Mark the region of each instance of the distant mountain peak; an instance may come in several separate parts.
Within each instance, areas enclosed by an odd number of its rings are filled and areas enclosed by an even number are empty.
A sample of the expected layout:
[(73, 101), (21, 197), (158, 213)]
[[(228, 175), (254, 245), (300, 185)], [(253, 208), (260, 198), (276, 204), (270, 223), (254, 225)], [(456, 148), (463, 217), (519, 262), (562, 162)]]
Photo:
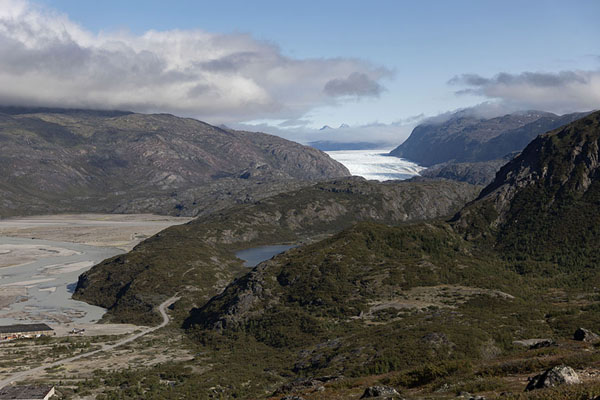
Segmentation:
[(347, 123), (342, 123), (339, 127), (338, 129), (341, 129), (350, 128), (350, 125), (346, 124)]
[(333, 127), (332, 129), (329, 125), (325, 125), (319, 129), (321, 131), (333, 129)]

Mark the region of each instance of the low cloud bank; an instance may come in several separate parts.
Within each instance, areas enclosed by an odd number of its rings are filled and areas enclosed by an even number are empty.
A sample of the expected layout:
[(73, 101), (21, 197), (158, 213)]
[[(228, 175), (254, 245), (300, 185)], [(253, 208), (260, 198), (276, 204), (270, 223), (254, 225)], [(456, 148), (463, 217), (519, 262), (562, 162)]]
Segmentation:
[(271, 43), (258, 40), (247, 34), (216, 34), (198, 30), (149, 31), (140, 36), (125, 32), (93, 33), (71, 21), (68, 17), (24, 0), (1, 0), (0, 13), (0, 105), (16, 105), (122, 109), (143, 112), (166, 112), (203, 119), (213, 123), (269, 118), (287, 119), (298, 118), (313, 108), (368, 97), (378, 96), (384, 89), (381, 81), (392, 76), (391, 70), (354, 58), (300, 59), (284, 56), (280, 48)]

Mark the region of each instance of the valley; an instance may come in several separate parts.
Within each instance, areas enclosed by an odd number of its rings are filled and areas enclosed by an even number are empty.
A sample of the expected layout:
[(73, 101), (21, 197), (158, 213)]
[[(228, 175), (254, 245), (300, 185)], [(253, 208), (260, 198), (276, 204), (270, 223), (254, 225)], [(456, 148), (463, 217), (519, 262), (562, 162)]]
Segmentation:
[(0, 0), (0, 400), (600, 400), (600, 73), (598, 1), (412, 2), (366, 2), (128, 1)]

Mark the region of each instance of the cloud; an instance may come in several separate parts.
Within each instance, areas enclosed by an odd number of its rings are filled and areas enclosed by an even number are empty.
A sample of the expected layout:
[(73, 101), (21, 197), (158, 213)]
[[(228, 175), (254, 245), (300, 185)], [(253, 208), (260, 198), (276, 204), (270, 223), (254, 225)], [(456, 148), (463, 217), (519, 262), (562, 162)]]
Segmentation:
[(364, 73), (352, 72), (347, 78), (343, 79), (336, 78), (327, 82), (324, 87), (324, 92), (328, 95), (333, 97), (344, 96), (379, 96), (383, 89), (381, 85)]
[(307, 127), (302, 122), (286, 121), (276, 126), (267, 123), (253, 124), (235, 124), (229, 125), (235, 129), (265, 132), (306, 144), (313, 142), (324, 141), (336, 143), (353, 143), (360, 142), (377, 144), (382, 148), (393, 148), (402, 143), (410, 134), (415, 126), (427, 118), (422, 114), (418, 115), (412, 116), (387, 124), (375, 122), (367, 124), (322, 130)]
[(600, 70), (593, 70), (587, 71), (578, 70), (574, 71), (563, 71), (556, 73), (534, 72), (525, 72), (518, 74), (500, 73), (490, 79), (476, 74), (465, 74), (453, 77), (448, 84), (462, 86), (467, 87), (456, 92), (459, 96), (465, 94), (482, 96), (487, 98), (501, 101), (507, 107), (513, 109), (537, 109), (554, 112), (559, 114), (571, 112), (598, 109), (600, 105)]
[(384, 89), (379, 82), (391, 75), (390, 71), (359, 59), (345, 58), (322, 59), (318, 58), (300, 59), (288, 57), (274, 44), (258, 40), (247, 34), (215, 34), (199, 30), (149, 31), (139, 36), (127, 32), (91, 33), (65, 16), (24, 0), (0, 0), (0, 104), (126, 109), (143, 112), (167, 112), (200, 118), (216, 123), (266, 118), (277, 119), (297, 119), (313, 108), (348, 101), (348, 97), (376, 96)]

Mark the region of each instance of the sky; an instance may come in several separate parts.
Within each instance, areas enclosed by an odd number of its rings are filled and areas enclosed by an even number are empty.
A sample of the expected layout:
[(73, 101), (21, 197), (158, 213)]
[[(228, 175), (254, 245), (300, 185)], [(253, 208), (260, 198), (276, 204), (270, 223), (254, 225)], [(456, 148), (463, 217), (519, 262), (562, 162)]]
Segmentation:
[[(7, 104), (123, 109), (144, 112), (166, 112), (238, 128), (261, 130), (303, 142), (318, 140), (379, 142), (398, 145), (422, 119), (470, 106), (497, 114), (525, 109), (536, 109), (558, 113), (600, 109), (600, 3), (596, 1), (376, 1), (239, 1), (137, 0), (95, 2), (76, 0), (0, 0), (0, 103)], [(349, 128), (318, 130), (322, 125), (336, 127), (346, 123)]]

